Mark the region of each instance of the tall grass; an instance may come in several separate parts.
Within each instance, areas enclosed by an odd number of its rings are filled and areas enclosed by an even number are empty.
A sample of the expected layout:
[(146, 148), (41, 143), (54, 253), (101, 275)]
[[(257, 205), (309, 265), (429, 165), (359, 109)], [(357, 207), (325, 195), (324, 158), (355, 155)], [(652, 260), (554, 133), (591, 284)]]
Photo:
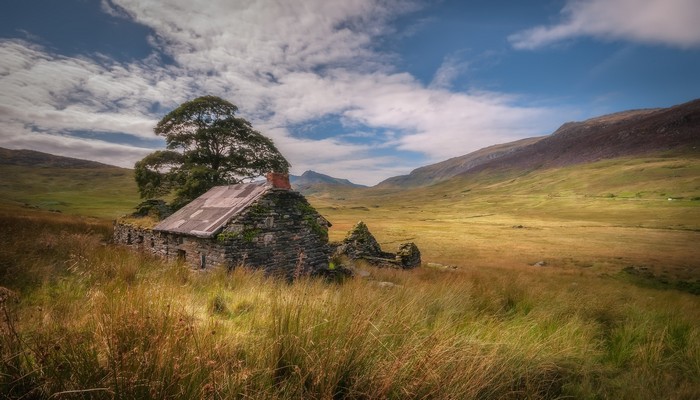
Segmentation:
[[(413, 271), (373, 270), (370, 280), (355, 279), (339, 285), (304, 278), (290, 284), (244, 270), (196, 272), (108, 244), (110, 224), (53, 215), (1, 215), (0, 285), (8, 288), (0, 293), (0, 396), (7, 398), (178, 398), (363, 399), (386, 398), (512, 399), (599, 398), (643, 399), (700, 397), (700, 314), (697, 297), (682, 293), (639, 288), (609, 279), (549, 270), (470, 269), (459, 271), (424, 268)], [(381, 281), (394, 282), (394, 286), (376, 284)]]

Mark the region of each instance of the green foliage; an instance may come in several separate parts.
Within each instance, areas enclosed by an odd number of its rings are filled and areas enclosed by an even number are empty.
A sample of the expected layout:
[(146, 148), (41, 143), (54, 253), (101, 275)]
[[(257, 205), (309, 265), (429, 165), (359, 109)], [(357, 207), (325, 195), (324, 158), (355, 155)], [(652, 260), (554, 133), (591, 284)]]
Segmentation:
[(259, 203), (255, 203), (257, 204), (254, 204), (248, 208), (247, 213), (248, 213), (255, 217), (259, 217), (267, 215), (270, 211), (271, 210), (267, 207)]
[(237, 183), (263, 175), (268, 172), (288, 172), (289, 164), (276, 148), (271, 140), (253, 129), (251, 124), (246, 120), (235, 116), (238, 107), (225, 100), (214, 96), (204, 96), (184, 103), (164, 117), (157, 125), (154, 130), (156, 134), (165, 138), (168, 150), (156, 151), (135, 164), (135, 178), (142, 198), (160, 197), (172, 193), (176, 196), (172, 204), (178, 208), (202, 194), (213, 186)]
[(317, 211), (309, 204), (305, 202), (299, 202), (297, 205), (298, 212), (303, 215), (304, 220), (311, 230), (313, 232), (317, 235), (324, 240), (328, 240), (328, 229), (320, 224), (318, 220), (319, 215)]
[(169, 216), (172, 212), (169, 206), (163, 200), (155, 199), (150, 199), (140, 203), (140, 204), (135, 207), (135, 212), (130, 215), (133, 217), (150, 217), (156, 220), (161, 220)]
[(183, 157), (180, 153), (173, 151), (157, 151), (148, 155), (136, 163), (134, 169), (134, 177), (142, 198), (151, 198), (164, 196), (171, 192), (178, 184), (177, 175), (164, 172), (166, 171), (173, 171), (184, 162)]
[(241, 238), (242, 236), (243, 240), (250, 243), (251, 242), (262, 232), (262, 230), (257, 228), (246, 228), (248, 229), (244, 229), (241, 233)]
[(239, 238), (248, 243), (252, 242), (262, 231), (261, 229), (251, 227), (247, 226), (243, 230), (239, 232), (225, 231), (218, 234), (216, 238), (220, 242), (225, 242), (230, 240), (239, 239)]
[(317, 219), (317, 217), (311, 216), (305, 216), (304, 219), (307, 224), (315, 234), (324, 240), (328, 240), (329, 235), (328, 234), (328, 229), (320, 224)]
[(220, 233), (216, 236), (218, 242), (224, 242), (238, 238), (241, 235), (237, 232), (228, 231), (224, 231)]

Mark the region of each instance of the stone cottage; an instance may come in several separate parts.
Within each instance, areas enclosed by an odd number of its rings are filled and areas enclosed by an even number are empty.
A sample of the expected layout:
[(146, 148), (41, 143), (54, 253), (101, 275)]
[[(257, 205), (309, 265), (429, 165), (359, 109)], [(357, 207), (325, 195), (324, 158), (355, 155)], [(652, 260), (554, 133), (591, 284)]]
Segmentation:
[(328, 229), (331, 224), (313, 208), (301, 194), (292, 190), (287, 174), (270, 173), (265, 181), (214, 187), (150, 229), (143, 228), (134, 223), (120, 222), (115, 223), (115, 242), (144, 250), (171, 260), (181, 260), (194, 267), (203, 269), (221, 265), (230, 268), (241, 266), (263, 269), (270, 274), (291, 278), (307, 274), (316, 274), (328, 268), (329, 251), (328, 240)]

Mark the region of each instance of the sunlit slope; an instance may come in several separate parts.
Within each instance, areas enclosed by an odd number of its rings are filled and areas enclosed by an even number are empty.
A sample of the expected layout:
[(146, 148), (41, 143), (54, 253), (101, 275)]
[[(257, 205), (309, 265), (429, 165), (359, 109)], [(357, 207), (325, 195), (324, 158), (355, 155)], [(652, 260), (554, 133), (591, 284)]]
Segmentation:
[(6, 206), (28, 207), (106, 218), (114, 218), (132, 211), (134, 206), (140, 202), (132, 170), (106, 166), (95, 168), (51, 167), (38, 167), (0, 164), (0, 202)]
[[(335, 211), (365, 209), (369, 210), (418, 208), (425, 212), (453, 212), (457, 210), (470, 210), (482, 212), (496, 212), (513, 215), (536, 215), (543, 218), (562, 219), (574, 219), (581, 217), (585, 220), (607, 222), (613, 221), (634, 226), (651, 222), (638, 212), (649, 210), (657, 213), (655, 227), (683, 226), (687, 228), (698, 228), (700, 216), (676, 215), (676, 211), (695, 210), (700, 206), (700, 153), (686, 153), (678, 155), (663, 154), (655, 157), (623, 158), (561, 168), (529, 171), (486, 171), (473, 175), (463, 175), (435, 185), (421, 188), (401, 189), (342, 190), (312, 196), (315, 201)], [(624, 210), (629, 210), (633, 215), (627, 215)]]
[(580, 165), (531, 171), (512, 170), (460, 176), (434, 186), (403, 190), (348, 190), (311, 197), (311, 202), (334, 223), (330, 238), (339, 240), (357, 219), (366, 221), (382, 244), (390, 250), (399, 242), (411, 240), (420, 245), (427, 260), (465, 265), (474, 262), (486, 265), (523, 265), (543, 259), (558, 260), (581, 260), (582, 264), (591, 265), (596, 262), (635, 263), (662, 263), (679, 267), (693, 267), (698, 264), (696, 247), (700, 240), (700, 156), (696, 153), (666, 154), (642, 158), (622, 158)]

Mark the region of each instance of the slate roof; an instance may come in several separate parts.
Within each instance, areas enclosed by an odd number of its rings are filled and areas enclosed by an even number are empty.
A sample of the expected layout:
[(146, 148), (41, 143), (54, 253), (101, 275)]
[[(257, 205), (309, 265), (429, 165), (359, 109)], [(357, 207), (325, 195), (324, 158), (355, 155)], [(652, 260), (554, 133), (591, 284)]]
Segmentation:
[(225, 186), (218, 186), (211, 189), (156, 225), (153, 231), (161, 231), (191, 235), (204, 238), (211, 238), (234, 216), (241, 212), (273, 186), (264, 181)]

